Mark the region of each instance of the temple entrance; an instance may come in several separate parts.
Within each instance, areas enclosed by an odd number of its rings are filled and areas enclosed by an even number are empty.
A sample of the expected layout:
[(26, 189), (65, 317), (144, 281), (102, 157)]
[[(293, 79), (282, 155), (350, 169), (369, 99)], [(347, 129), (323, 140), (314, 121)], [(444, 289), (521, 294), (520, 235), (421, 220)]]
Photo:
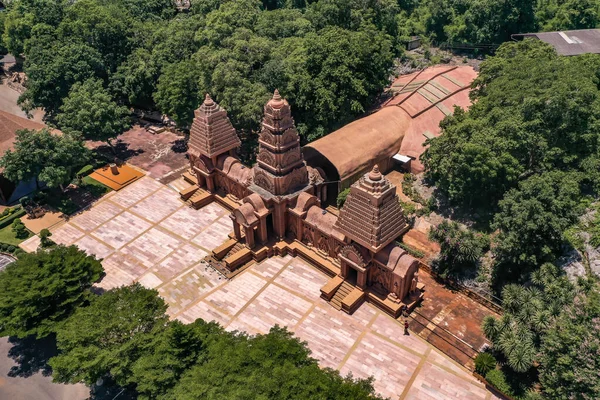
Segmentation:
[(267, 241), (268, 239), (268, 238), (273, 237), (274, 233), (273, 222), (273, 216), (271, 212), (266, 218), (267, 234)]
[(353, 285), (357, 286), (356, 285), (358, 277), (358, 271), (353, 268), (349, 267), (347, 271), (347, 273), (346, 280)]

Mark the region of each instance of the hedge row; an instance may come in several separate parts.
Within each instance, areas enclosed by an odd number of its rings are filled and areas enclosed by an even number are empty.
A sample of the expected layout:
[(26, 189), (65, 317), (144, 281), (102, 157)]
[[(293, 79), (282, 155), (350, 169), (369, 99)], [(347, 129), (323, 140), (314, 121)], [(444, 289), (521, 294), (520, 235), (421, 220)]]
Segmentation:
[(16, 218), (20, 218), (26, 214), (25, 210), (23, 208), (19, 208), (18, 210), (3, 219), (0, 220), (0, 229), (5, 227), (11, 224)]

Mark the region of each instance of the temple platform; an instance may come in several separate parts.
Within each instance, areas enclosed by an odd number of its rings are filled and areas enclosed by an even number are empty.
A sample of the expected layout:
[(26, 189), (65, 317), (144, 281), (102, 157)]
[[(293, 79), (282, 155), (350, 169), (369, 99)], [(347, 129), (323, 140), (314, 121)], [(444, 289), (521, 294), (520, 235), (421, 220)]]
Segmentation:
[(89, 175), (92, 178), (116, 191), (120, 190), (146, 175), (145, 173), (127, 164), (123, 164), (121, 165), (108, 165), (102, 168), (96, 170)]

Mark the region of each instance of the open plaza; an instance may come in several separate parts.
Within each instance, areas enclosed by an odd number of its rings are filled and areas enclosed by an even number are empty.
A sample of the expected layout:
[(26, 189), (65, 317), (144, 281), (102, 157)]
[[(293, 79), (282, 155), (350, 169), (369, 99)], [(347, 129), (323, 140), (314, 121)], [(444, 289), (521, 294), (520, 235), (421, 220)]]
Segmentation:
[[(253, 265), (229, 281), (202, 262), (205, 256), (227, 239), (232, 229), (228, 211), (214, 202), (196, 211), (182, 202), (176, 190), (149, 177), (145, 177), (120, 191), (107, 194), (90, 208), (73, 217), (67, 222), (53, 229), (52, 239), (59, 244), (74, 245), (101, 258), (106, 274), (98, 286), (106, 290), (137, 281), (148, 287), (156, 289), (169, 305), (168, 314), (184, 322), (191, 322), (198, 318), (218, 322), (227, 329), (245, 331), (251, 334), (265, 333), (274, 325), (286, 326), (307, 344), (322, 367), (338, 368), (342, 374), (352, 373), (356, 377), (375, 376), (375, 389), (385, 396), (395, 399), (495, 399), (470, 372), (447, 357), (415, 334), (404, 335), (403, 325), (366, 302), (352, 315), (337, 311), (319, 296), (319, 288), (327, 282), (327, 276), (299, 257), (273, 257)], [(32, 252), (39, 244), (39, 238), (35, 236), (22, 244), (22, 248)]]

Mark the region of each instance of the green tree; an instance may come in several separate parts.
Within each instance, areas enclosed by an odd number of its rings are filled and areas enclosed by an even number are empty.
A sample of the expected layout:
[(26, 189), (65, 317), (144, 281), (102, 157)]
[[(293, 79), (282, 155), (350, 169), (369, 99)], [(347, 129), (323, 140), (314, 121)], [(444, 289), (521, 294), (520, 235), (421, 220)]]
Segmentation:
[(32, 179), (45, 182), (49, 188), (61, 187), (72, 180), (76, 171), (85, 164), (89, 156), (89, 152), (80, 140), (69, 135), (60, 135), (51, 133), (47, 128), (40, 131), (28, 130), (17, 131), (14, 150), (8, 150), (0, 160), (0, 164), (4, 169), (4, 176), (13, 182), (26, 181)]
[(531, 275), (532, 286), (526, 287), (515, 284), (505, 286), (502, 292), (502, 304), (504, 312), (499, 319), (489, 316), (484, 319), (482, 326), (483, 333), (493, 343), (493, 349), (497, 351), (515, 372), (525, 372), (531, 369), (540, 352), (540, 341), (548, 332), (554, 319), (558, 317), (565, 306), (573, 301), (574, 287), (567, 278), (557, 267), (551, 264), (545, 264), (538, 270)]
[(214, 322), (207, 323), (198, 318), (193, 324), (183, 324), (176, 320), (169, 323), (165, 330), (156, 335), (142, 348), (140, 356), (132, 366), (132, 374), (129, 379), (135, 386), (140, 399), (150, 399), (161, 398), (175, 386), (183, 374), (194, 365), (205, 360), (209, 348), (220, 336), (225, 335), (224, 329)]
[(493, 213), (506, 191), (517, 186), (518, 182), (534, 174), (552, 170), (583, 171), (588, 164), (585, 179), (595, 183), (599, 177), (593, 171), (598, 159), (598, 136), (595, 132), (600, 118), (600, 99), (596, 81), (596, 72), (600, 67), (599, 57), (560, 58), (550, 46), (539, 41), (527, 40), (522, 42), (505, 44), (498, 49), (496, 56), (486, 59), (474, 84), (473, 103), (468, 112), (459, 112), (442, 123), (443, 135), (428, 141), (429, 147), (421, 158), (427, 170), (427, 174), (454, 204), (481, 209), (485, 213)]
[(434, 265), (435, 269), (443, 276), (450, 275), (459, 274), (475, 267), (484, 253), (489, 247), (489, 239), (487, 235), (475, 232), (461, 227), (458, 223), (452, 222), (444, 221), (437, 226), (431, 228), (429, 232), (429, 238), (434, 241), (440, 244), (440, 254)]
[(39, 106), (47, 112), (47, 118), (52, 119), (58, 112), (64, 100), (75, 83), (81, 82), (95, 76), (101, 76), (104, 72), (104, 65), (100, 53), (89, 45), (69, 42), (64, 43), (58, 42), (49, 34), (48, 30), (44, 30), (37, 36), (32, 37), (28, 43), (31, 49), (28, 53), (24, 66), (28, 79), (26, 92), (20, 96), (19, 103), (24, 110), (29, 112)]
[(60, 109), (61, 113), (57, 115), (57, 121), (61, 129), (68, 133), (83, 137), (87, 139), (106, 142), (113, 148), (111, 140), (115, 138), (130, 126), (129, 117), (129, 110), (125, 107), (117, 104), (99, 80), (91, 79), (83, 82), (74, 84)]
[(22, 219), (16, 218), (12, 224), (11, 229), (17, 238), (27, 238), (28, 234), (28, 232), (25, 226), (21, 220)]
[(0, 331), (3, 336), (15, 336), (22, 338), (33, 334), (40, 338), (55, 332), (70, 315), (79, 307), (87, 304), (92, 295), (90, 291), (91, 285), (99, 279), (103, 270), (99, 261), (73, 246), (69, 247), (60, 246), (48, 251), (41, 250), (36, 253), (24, 254), (0, 273)]
[(154, 99), (159, 109), (170, 117), (180, 126), (189, 126), (193, 118), (193, 111), (200, 105), (200, 97), (199, 78), (195, 63), (189, 59), (165, 67), (158, 81), (157, 90), (154, 94)]
[(372, 399), (381, 398), (375, 395), (371, 380), (354, 380), (350, 378), (342, 378), (337, 371), (329, 369), (321, 370), (314, 359), (310, 358), (308, 348), (285, 329), (274, 327), (268, 334), (251, 337), (240, 334), (222, 334), (209, 348), (206, 361), (193, 366), (183, 377), (171, 393), (171, 397), (180, 400), (238, 398), (251, 398), (280, 399), (285, 398)]
[(558, 172), (548, 172), (541, 175), (535, 175), (520, 183), (519, 188), (510, 190), (499, 203), (500, 211), (495, 215), (492, 227), (499, 231), (493, 250), (496, 257), (496, 274), (505, 278), (520, 278), (546, 261), (552, 261), (559, 255), (563, 242), (563, 234), (567, 228), (573, 224), (580, 213), (579, 201), (580, 193), (578, 175)]
[(56, 382), (73, 383), (82, 382), (91, 385), (101, 378), (109, 376), (119, 385), (124, 386), (128, 384), (135, 361), (140, 357), (140, 353), (167, 324), (168, 318), (165, 314), (166, 306), (155, 290), (146, 289), (136, 282), (135, 284), (110, 290), (102, 295), (93, 298), (88, 306), (80, 308), (57, 330), (57, 344), (60, 354), (50, 359), (49, 364), (53, 370), (53, 377)]
[(540, 351), (540, 379), (544, 393), (548, 398), (565, 400), (572, 399), (592, 400), (600, 397), (600, 378), (597, 373), (600, 366), (600, 291), (596, 283), (588, 290), (579, 292), (572, 303), (566, 306), (559, 317), (552, 322), (542, 340)]

